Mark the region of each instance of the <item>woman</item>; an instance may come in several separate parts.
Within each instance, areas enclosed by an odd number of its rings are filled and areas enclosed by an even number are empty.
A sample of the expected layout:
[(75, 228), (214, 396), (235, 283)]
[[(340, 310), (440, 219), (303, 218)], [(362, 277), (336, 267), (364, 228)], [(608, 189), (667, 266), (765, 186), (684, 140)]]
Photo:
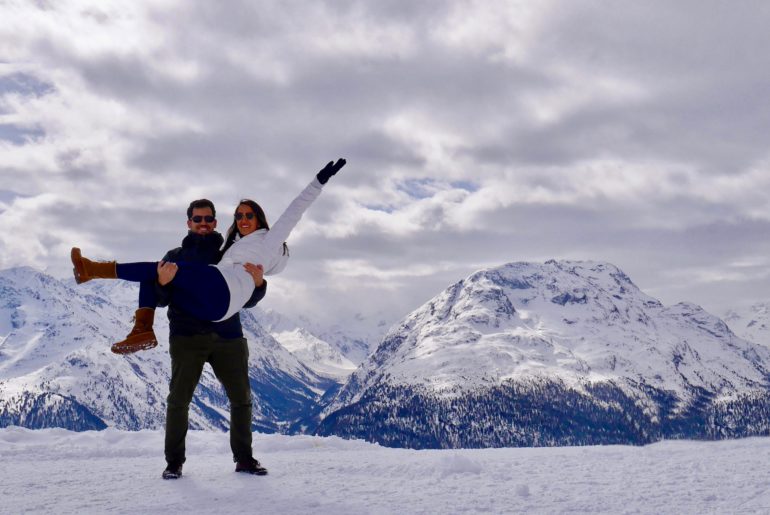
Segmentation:
[(166, 263), (146, 262), (121, 264), (114, 262), (95, 262), (82, 257), (78, 248), (73, 248), (71, 254), (76, 282), (80, 284), (94, 278), (119, 279), (136, 282), (159, 280), (164, 285), (167, 279), (173, 281), (174, 291), (172, 301), (174, 305), (198, 318), (217, 322), (228, 318), (240, 310), (250, 298), (261, 271), (266, 275), (277, 274), (285, 268), (288, 254), (284, 243), (304, 212), (320, 194), (324, 184), (346, 164), (345, 159), (338, 159), (336, 163), (331, 161), (317, 174), (315, 179), (294, 199), (272, 227), (268, 228), (264, 214), (256, 203), (243, 202), (237, 207), (234, 224), (229, 228), (222, 258), (217, 265), (209, 265), (194, 263)]

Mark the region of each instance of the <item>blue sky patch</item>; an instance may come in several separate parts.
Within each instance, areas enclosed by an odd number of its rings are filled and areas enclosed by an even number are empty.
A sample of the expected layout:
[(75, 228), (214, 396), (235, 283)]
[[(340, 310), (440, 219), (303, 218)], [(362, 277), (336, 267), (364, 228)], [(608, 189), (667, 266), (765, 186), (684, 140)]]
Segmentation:
[(413, 198), (418, 199), (432, 198), (438, 189), (436, 186), (436, 182), (434, 179), (426, 178), (424, 179), (408, 179), (404, 181), (396, 186), (397, 190), (401, 191)]
[(9, 75), (0, 77), (0, 95), (5, 95), (11, 93), (17, 93), (26, 96), (41, 96), (46, 95), (54, 91), (54, 87), (51, 84), (44, 82), (29, 74), (21, 73), (14, 73)]
[(395, 208), (391, 206), (385, 205), (364, 205), (365, 208), (369, 210), (384, 212), (390, 214), (394, 212)]
[(12, 124), (0, 124), (0, 140), (8, 141), (15, 145), (22, 145), (39, 138), (45, 134), (44, 131), (38, 128), (31, 129), (27, 128), (23, 128)]
[(456, 189), (461, 189), (473, 193), (479, 190), (478, 184), (468, 181), (456, 181), (449, 184)]

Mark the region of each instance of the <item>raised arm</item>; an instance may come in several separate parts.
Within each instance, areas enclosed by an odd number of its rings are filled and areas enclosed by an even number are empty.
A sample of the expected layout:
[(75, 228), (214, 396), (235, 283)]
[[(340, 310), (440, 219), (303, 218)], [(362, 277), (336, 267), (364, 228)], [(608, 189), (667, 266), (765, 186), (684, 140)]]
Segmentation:
[(271, 227), (266, 236), (266, 240), (271, 247), (282, 244), (288, 237), (306, 210), (315, 200), (320, 195), (323, 185), (346, 164), (346, 159), (339, 159), (335, 162), (330, 162), (320, 171), (316, 174), (316, 178), (293, 200), (284, 212)]

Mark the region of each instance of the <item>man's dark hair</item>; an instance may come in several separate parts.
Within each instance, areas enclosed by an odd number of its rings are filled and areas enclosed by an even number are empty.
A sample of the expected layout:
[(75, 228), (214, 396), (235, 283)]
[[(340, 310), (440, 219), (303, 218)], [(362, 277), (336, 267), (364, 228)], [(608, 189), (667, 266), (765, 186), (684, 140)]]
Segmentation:
[(216, 217), (216, 211), (213, 202), (207, 199), (199, 199), (191, 202), (187, 210), (187, 216), (188, 220), (192, 217), (192, 213), (193, 209), (210, 208), (214, 217)]

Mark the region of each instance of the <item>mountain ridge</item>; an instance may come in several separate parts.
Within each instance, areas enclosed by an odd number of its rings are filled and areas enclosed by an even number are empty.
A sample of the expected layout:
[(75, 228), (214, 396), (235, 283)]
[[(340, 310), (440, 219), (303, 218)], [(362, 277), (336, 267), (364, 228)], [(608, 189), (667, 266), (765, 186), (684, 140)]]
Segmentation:
[[(700, 437), (723, 434), (705, 419), (727, 416), (716, 412), (739, 399), (748, 403), (767, 396), (770, 349), (738, 338), (724, 322), (691, 302), (667, 306), (640, 291), (624, 272), (610, 263), (547, 260), (544, 264), (512, 263), (481, 270), (452, 285), (393, 326), (373, 355), (357, 370), (326, 409), (317, 433), (361, 437), (389, 445), (424, 446), (481, 445), (621, 443), (637, 443), (684, 434)], [(768, 423), (759, 409), (756, 419), (744, 415), (733, 434), (767, 431)], [(584, 420), (572, 432), (560, 434), (557, 420)], [(489, 417), (474, 434), (473, 424), (482, 424), (468, 415), (481, 408)], [(447, 429), (446, 419), (466, 419), (470, 426)], [(399, 424), (393, 413), (403, 413), (413, 424)], [(635, 417), (638, 423), (623, 422), (623, 418)], [(508, 424), (509, 432), (498, 430)]]
[[(292, 321), (256, 310), (242, 310), (242, 324), (250, 346), (250, 379), (255, 400), (253, 429), (261, 432), (306, 433), (360, 438), (390, 446), (443, 448), (624, 443), (641, 444), (665, 438), (722, 438), (770, 433), (768, 386), (770, 349), (738, 337), (724, 321), (688, 301), (668, 306), (641, 291), (622, 270), (606, 262), (548, 261), (544, 263), (511, 263), (480, 270), (453, 284), (392, 326), (373, 353), (340, 385), (346, 370), (321, 370), (341, 359), (336, 345), (358, 341), (344, 336), (333, 343), (317, 341), (318, 328), (304, 332)], [(169, 367), (167, 349), (168, 320), (156, 315), (159, 348), (121, 358), (109, 353), (109, 343), (125, 336), (137, 294), (134, 286), (118, 281), (95, 281), (77, 287), (26, 267), (0, 271), (0, 425), (52, 426), (83, 430), (111, 427), (137, 429), (162, 427)], [(227, 396), (207, 366), (191, 407), (191, 428), (227, 430)], [(300, 350), (320, 359), (321, 368), (306, 365), (276, 340), (264, 325), (298, 334)]]
[[(170, 363), (168, 352), (168, 322), (161, 308), (156, 315), (155, 331), (161, 343), (157, 348), (127, 356), (116, 356), (109, 351), (110, 343), (125, 338), (138, 295), (135, 285), (119, 281), (93, 281), (76, 287), (73, 280), (60, 281), (27, 266), (0, 271), (0, 414), (0, 425), (31, 425), (38, 428), (45, 423), (82, 430), (112, 426), (123, 429), (163, 428)], [(265, 331), (250, 311), (242, 311), (242, 324), (249, 343), (250, 381), (254, 398), (253, 428), (267, 432), (294, 432), (311, 423), (319, 410), (323, 394), (339, 384), (334, 380), (318, 374), (303, 364)], [(190, 428), (224, 430), (229, 426), (227, 397), (208, 365), (204, 370), (190, 409)]]

